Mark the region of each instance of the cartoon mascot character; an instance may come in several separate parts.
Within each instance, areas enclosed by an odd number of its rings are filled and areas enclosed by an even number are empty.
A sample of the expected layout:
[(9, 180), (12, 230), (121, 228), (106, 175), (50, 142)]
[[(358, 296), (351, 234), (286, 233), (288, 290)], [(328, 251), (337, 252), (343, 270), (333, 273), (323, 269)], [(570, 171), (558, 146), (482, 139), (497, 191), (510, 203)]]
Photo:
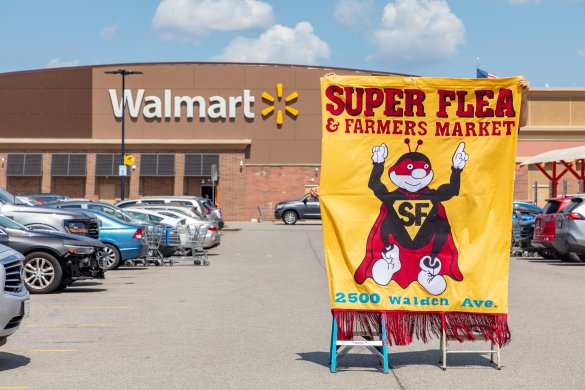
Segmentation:
[(384, 170), (384, 163), (388, 153), (387, 145), (374, 146), (372, 152), (373, 166), (368, 186), (382, 203), (379, 214), (369, 234), (365, 257), (355, 273), (354, 278), (358, 284), (364, 283), (367, 278), (372, 278), (377, 284), (385, 286), (393, 280), (403, 289), (414, 281), (418, 281), (422, 287), (432, 295), (440, 295), (446, 290), (445, 274), (457, 281), (464, 279), (458, 267), (458, 252), (453, 239), (449, 222), (442, 202), (446, 201), (459, 194), (461, 173), (469, 157), (464, 151), (465, 145), (462, 141), (453, 155), (450, 182), (432, 190), (428, 187), (434, 176), (429, 157), (417, 151), (422, 142), (418, 141), (414, 152), (410, 150), (410, 141), (405, 139), (410, 151), (401, 156), (388, 171), (390, 181), (398, 187), (391, 193), (380, 180)]

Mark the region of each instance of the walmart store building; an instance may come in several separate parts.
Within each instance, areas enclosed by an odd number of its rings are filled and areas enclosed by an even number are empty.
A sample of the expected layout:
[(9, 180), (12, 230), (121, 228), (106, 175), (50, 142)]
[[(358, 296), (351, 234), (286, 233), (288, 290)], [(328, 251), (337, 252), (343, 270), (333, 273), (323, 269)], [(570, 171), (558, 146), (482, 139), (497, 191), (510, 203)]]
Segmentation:
[[(351, 75), (372, 75), (370, 71), (286, 65), (205, 63), (149, 63), (107, 65), (0, 73), (0, 186), (14, 193), (55, 192), (75, 197), (113, 201), (120, 197), (121, 181), (119, 174), (122, 120), (122, 76), (104, 73), (122, 68), (143, 73), (125, 77), (127, 107), (124, 113), (126, 154), (134, 157), (135, 161), (124, 180), (125, 198), (134, 198), (147, 195), (210, 195), (213, 190), (226, 220), (270, 219), (275, 202), (298, 197), (319, 183), (321, 142), (320, 77), (329, 72)], [(531, 90), (529, 124), (521, 134), (518, 161), (558, 146), (584, 144), (585, 116), (577, 113), (585, 111), (585, 89), (552, 90)], [(530, 198), (531, 183), (544, 177), (539, 171), (518, 167), (516, 190), (520, 199)], [(212, 182), (212, 173), (217, 167), (217, 180)], [(379, 76), (392, 73), (376, 72)]]

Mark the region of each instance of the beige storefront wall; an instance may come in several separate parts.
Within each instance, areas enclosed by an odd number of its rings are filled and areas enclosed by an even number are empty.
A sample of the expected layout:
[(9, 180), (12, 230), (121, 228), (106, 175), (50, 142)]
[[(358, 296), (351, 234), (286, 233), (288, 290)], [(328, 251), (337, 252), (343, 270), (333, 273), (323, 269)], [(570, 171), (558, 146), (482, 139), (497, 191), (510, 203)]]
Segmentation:
[[(105, 71), (126, 68), (144, 73), (126, 77), (126, 88), (135, 105), (141, 89), (145, 99), (137, 106), (138, 114), (134, 118), (128, 108), (125, 112), (125, 136), (127, 153), (136, 156), (136, 170), (131, 170), (126, 182), (126, 196), (137, 197), (158, 191), (162, 194), (201, 195), (202, 188), (210, 185), (210, 177), (185, 177), (185, 155), (210, 153), (218, 155), (220, 173), (217, 198), (227, 220), (269, 219), (275, 202), (298, 197), (319, 183), (320, 173), (321, 126), (319, 78), (327, 73), (370, 75), (368, 71), (285, 65), (202, 63), (148, 63), (144, 64), (124, 64), (18, 72), (0, 74), (0, 157), (6, 160), (9, 153), (41, 153), (43, 164), (41, 176), (8, 177), (5, 163), (0, 170), (0, 186), (16, 192), (65, 192), (74, 196), (115, 201), (120, 192), (120, 177), (95, 177), (96, 155), (100, 153), (120, 153), (121, 118), (116, 117), (111, 92), (119, 104), (121, 97), (121, 76), (105, 74)], [(585, 88), (532, 88), (529, 98), (529, 123), (521, 130), (517, 158), (518, 162), (545, 151), (585, 144)], [(87, 174), (83, 177), (51, 177), (51, 156), (56, 153), (83, 153), (87, 155)], [(534, 200), (533, 184), (537, 180), (542, 188), (537, 192), (540, 204), (547, 193), (545, 177), (535, 169), (518, 166), (516, 178), (516, 200)], [(141, 177), (141, 156), (146, 153), (174, 154), (174, 177)], [(174, 104), (165, 109), (164, 101), (178, 96), (199, 97), (206, 105), (203, 117), (199, 118), (200, 106), (194, 105), (192, 119), (187, 118), (185, 104), (175, 116)], [(227, 102), (225, 118), (210, 118), (209, 105), (222, 99)], [(242, 100), (229, 116), (229, 98)], [(251, 97), (246, 118), (244, 100), (247, 93)], [(577, 188), (577, 182), (568, 180), (569, 193)], [(154, 116), (157, 98), (160, 103), (160, 117)], [(278, 111), (283, 112), (281, 125), (277, 124)]]
[[(533, 88), (529, 93), (529, 117), (527, 126), (521, 129), (517, 153), (517, 162), (521, 163), (530, 157), (549, 151), (585, 145), (585, 88)], [(518, 164), (516, 173), (515, 194), (515, 199), (519, 200), (536, 201), (538, 205), (543, 206), (550, 193), (549, 185), (550, 181), (534, 166), (522, 166)], [(558, 194), (562, 193), (564, 188), (570, 193), (578, 192), (580, 183), (571, 175), (567, 174), (562, 178), (558, 188)], [(550, 173), (552, 164), (546, 164), (545, 169)]]

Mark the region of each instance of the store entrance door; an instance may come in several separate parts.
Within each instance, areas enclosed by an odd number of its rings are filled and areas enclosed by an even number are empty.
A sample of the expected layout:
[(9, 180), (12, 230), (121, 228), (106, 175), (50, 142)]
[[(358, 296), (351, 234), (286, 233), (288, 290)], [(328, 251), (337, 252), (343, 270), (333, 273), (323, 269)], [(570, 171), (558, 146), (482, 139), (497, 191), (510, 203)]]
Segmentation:
[(213, 187), (211, 186), (201, 186), (201, 196), (205, 198), (212, 199), (213, 199)]

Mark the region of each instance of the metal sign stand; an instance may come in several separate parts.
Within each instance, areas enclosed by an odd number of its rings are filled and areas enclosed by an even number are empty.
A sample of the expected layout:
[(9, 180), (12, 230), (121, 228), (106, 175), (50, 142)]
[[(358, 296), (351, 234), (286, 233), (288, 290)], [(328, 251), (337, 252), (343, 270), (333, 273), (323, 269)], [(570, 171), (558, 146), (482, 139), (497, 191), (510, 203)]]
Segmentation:
[(491, 342), (490, 350), (447, 350), (447, 338), (444, 326), (443, 326), (440, 341), (440, 352), (441, 354), (439, 362), (442, 363), (441, 367), (444, 372), (447, 368), (447, 354), (462, 353), (490, 354), (490, 363), (494, 363), (494, 355), (496, 355), (497, 365), (497, 369), (501, 371), (501, 359), (500, 348), (497, 343)]
[(379, 359), (383, 367), (383, 372), (388, 374), (389, 370), (388, 351), (386, 340), (386, 331), (384, 314), (380, 313), (381, 333), (379, 340), (338, 340), (338, 326), (335, 317), (332, 318), (332, 328), (330, 354), (330, 369), (331, 373), (337, 372), (337, 361), (355, 347), (365, 347)]

